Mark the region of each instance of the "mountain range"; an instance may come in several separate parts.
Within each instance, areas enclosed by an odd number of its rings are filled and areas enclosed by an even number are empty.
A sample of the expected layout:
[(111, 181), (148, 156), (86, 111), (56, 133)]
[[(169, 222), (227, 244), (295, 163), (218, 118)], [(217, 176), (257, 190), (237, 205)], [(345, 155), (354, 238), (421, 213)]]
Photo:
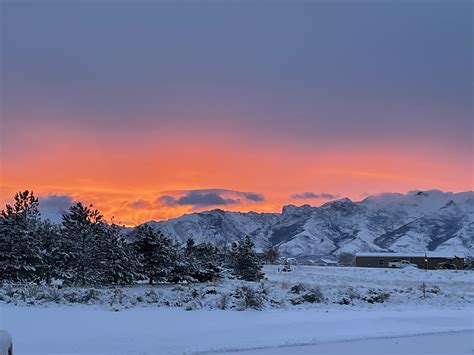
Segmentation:
[(308, 205), (298, 206), (290, 205), (284, 206), (281, 213), (234, 212), (217, 209), (203, 212), (187, 214), (177, 218), (158, 222), (152, 221), (147, 224), (180, 242), (184, 242), (191, 237), (197, 242), (209, 242), (219, 247), (241, 239), (248, 235), (252, 238), (257, 248), (261, 250), (271, 246), (277, 247), (280, 255), (302, 258), (334, 256), (342, 252), (365, 252), (376, 251), (399, 252), (416, 252), (435, 251), (468, 255), (472, 255), (474, 251), (474, 191), (455, 193), (431, 190), (429, 191), (413, 191), (405, 194), (391, 193), (370, 196), (361, 201), (355, 202), (347, 198), (332, 201), (317, 207)]

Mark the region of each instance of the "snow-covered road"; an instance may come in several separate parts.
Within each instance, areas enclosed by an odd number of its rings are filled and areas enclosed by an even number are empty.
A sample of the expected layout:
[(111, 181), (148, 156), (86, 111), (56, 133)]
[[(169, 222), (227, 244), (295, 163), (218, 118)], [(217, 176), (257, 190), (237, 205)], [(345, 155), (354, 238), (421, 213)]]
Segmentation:
[(301, 309), (254, 311), (194, 311), (188, 312), (178, 309), (139, 307), (118, 312), (79, 306), (66, 307), (62, 306), (44, 308), (0, 305), (0, 328), (9, 329), (14, 339), (16, 354), (80, 353), (84, 354), (137, 353), (156, 354), (238, 350), (308, 344), (323, 344), (354, 340), (395, 337), (474, 330), (472, 310), (468, 308), (448, 309), (433, 309), (433, 307), (385, 308), (359, 310), (347, 308), (339, 310)]

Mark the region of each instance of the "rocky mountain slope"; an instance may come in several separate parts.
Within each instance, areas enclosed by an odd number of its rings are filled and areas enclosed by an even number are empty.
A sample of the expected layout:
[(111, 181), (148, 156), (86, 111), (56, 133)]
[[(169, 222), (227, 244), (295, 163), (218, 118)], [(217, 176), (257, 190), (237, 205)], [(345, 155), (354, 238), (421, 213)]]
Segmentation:
[(418, 252), (430, 251), (453, 252), (464, 255), (474, 253), (474, 192), (451, 193), (433, 190), (410, 192), (406, 194), (393, 193), (371, 196), (359, 202), (354, 202), (346, 198), (330, 202), (318, 207), (306, 205), (298, 207), (292, 205), (284, 206), (281, 213), (230, 212), (218, 210), (189, 214), (171, 220), (159, 222), (147, 222), (153, 227), (181, 242), (191, 237), (198, 242), (210, 242), (216, 245), (224, 245), (241, 239), (247, 235), (252, 237), (257, 247), (262, 249), (271, 245), (278, 247), (281, 255), (301, 257), (319, 257), (338, 254), (343, 251), (353, 252), (367, 251)]

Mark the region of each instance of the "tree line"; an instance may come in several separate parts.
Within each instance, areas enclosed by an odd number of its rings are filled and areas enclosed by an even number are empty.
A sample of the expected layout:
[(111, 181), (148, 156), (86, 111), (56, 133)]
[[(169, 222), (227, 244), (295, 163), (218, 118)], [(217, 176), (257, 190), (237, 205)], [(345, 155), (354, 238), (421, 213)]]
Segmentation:
[(240, 243), (235, 243), (227, 250), (220, 250), (208, 243), (196, 244), (191, 238), (182, 246), (146, 224), (136, 228), (132, 236), (124, 236), (121, 227), (114, 223), (107, 223), (101, 213), (91, 205), (85, 206), (79, 201), (63, 214), (61, 224), (54, 224), (47, 220), (43, 221), (40, 217), (38, 198), (31, 191), (22, 191), (14, 195), (14, 205), (7, 204), (0, 214), (0, 282), (51, 284), (55, 280), (60, 280), (66, 284), (83, 286), (94, 285), (127, 285), (139, 282), (147, 282), (151, 284), (161, 282), (205, 282), (218, 279), (226, 270), (243, 280), (256, 281), (263, 277), (261, 260), (254, 250), (253, 243), (248, 236)]

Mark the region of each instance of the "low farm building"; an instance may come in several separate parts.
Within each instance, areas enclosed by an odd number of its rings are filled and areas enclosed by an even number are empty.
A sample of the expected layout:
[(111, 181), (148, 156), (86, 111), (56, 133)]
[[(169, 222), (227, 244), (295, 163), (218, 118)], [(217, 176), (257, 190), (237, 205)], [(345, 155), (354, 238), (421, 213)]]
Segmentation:
[(379, 253), (356, 253), (356, 266), (361, 267), (376, 267), (383, 268), (390, 267), (396, 263), (400, 263), (403, 261), (407, 261), (412, 264), (414, 264), (421, 269), (439, 269), (443, 268), (450, 269), (464, 269), (464, 258), (453, 254), (427, 252), (425, 253), (385, 253), (381, 252)]

